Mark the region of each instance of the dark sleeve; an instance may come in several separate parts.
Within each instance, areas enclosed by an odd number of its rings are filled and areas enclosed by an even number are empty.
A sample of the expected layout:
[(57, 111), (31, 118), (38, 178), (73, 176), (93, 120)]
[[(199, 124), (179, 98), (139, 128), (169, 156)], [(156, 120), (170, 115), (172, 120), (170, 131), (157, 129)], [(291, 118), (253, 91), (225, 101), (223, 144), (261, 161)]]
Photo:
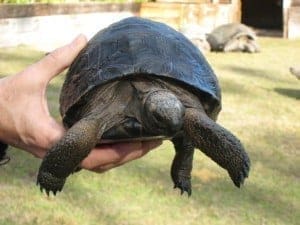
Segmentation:
[(8, 147), (8, 145), (4, 143), (0, 142), (0, 166), (5, 164), (11, 159), (6, 155), (6, 151)]

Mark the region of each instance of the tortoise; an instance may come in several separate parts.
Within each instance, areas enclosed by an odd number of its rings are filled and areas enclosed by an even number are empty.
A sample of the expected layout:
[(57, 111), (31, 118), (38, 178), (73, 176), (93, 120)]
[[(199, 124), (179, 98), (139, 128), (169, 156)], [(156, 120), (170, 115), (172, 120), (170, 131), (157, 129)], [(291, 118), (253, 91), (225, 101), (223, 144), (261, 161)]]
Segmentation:
[(223, 25), (219, 26), (212, 30), (212, 32), (208, 34), (206, 38), (210, 45), (212, 51), (220, 52), (231, 52), (229, 51), (242, 52), (255, 53), (261, 51), (258, 44), (256, 35), (254, 31), (246, 25), (238, 23), (230, 23)]
[(48, 152), (43, 160), (38, 173), (37, 181), (42, 191), (57, 193), (62, 190), (67, 177), (78, 169), (80, 163), (96, 144), (124, 141), (160, 139), (168, 139), (173, 142), (175, 149), (175, 155), (171, 168), (171, 177), (174, 183), (174, 187), (191, 195), (191, 176), (194, 148), (198, 148), (219, 165), (227, 170), (234, 184), (239, 188), (249, 174), (250, 160), (241, 143), (235, 136), (215, 122), (221, 107), (221, 91), (216, 76), (206, 60), (198, 49), (183, 35), (165, 24), (138, 17), (130, 17), (113, 24), (99, 32), (94, 36), (71, 64), (61, 91), (60, 100), (60, 110), (67, 133)]
[(300, 66), (296, 67), (290, 67), (289, 69), (290, 73), (296, 77), (298, 79), (300, 79)]

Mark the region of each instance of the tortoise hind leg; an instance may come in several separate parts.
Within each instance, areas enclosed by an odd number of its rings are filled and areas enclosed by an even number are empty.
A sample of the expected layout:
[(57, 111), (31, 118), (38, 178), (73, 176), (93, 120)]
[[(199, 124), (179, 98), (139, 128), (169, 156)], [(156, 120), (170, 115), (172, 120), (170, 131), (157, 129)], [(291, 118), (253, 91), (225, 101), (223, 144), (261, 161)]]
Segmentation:
[(89, 154), (91, 150), (96, 144), (99, 131), (102, 131), (101, 136), (103, 132), (106, 125), (92, 118), (84, 118), (79, 121), (75, 124), (68, 130), (63, 138), (51, 148), (43, 160), (38, 173), (37, 182), (40, 186), (41, 190), (45, 189), (47, 194), (52, 191), (55, 195), (57, 191), (61, 191), (67, 177), (76, 170), (77, 167), (84, 158)]
[(179, 136), (172, 139), (175, 148), (176, 154), (172, 163), (171, 170), (171, 176), (174, 183), (174, 188), (179, 188), (181, 191), (181, 195), (185, 192), (187, 192), (189, 196), (190, 196), (192, 192), (191, 183), (191, 174), (193, 161), (194, 147), (192, 143), (187, 137), (183, 136)]
[(187, 109), (185, 114), (184, 129), (188, 134), (197, 148), (198, 148), (208, 156), (214, 161), (222, 167), (227, 170), (234, 184), (238, 187), (243, 184), (244, 180), (248, 175), (250, 167), (250, 160), (241, 143), (236, 137), (227, 130), (216, 123), (207, 116), (204, 111), (202, 112), (197, 109)]

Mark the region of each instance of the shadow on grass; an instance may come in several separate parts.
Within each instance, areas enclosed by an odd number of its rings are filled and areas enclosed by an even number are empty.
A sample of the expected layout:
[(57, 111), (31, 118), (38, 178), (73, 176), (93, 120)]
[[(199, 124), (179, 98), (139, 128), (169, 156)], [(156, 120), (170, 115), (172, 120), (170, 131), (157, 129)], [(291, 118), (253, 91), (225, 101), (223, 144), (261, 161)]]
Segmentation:
[[(254, 125), (256, 124), (246, 126), (248, 127), (247, 133), (248, 131), (250, 135), (254, 135), (249, 139), (245, 140), (244, 145), (248, 153), (253, 165), (259, 161), (264, 168), (274, 171), (274, 174), (279, 174), (283, 177), (288, 177), (291, 179), (299, 179), (300, 177), (299, 171), (300, 171), (299, 157), (300, 135), (298, 131), (296, 122), (290, 124), (291, 127), (296, 129), (287, 129), (284, 123), (282, 127), (280, 123), (278, 125), (274, 123), (273, 126), (268, 126), (268, 122), (266, 118), (266, 126)], [(284, 119), (283, 123), (286, 121)]]
[[(297, 211), (294, 206), (290, 203), (283, 200), (280, 195), (276, 195), (277, 190), (269, 189), (257, 183), (251, 183), (251, 176), (255, 175), (250, 173), (250, 178), (246, 179), (245, 186), (241, 190), (235, 187), (228, 176), (221, 178), (216, 178), (205, 182), (196, 176), (192, 176), (193, 195), (190, 197), (195, 200), (193, 203), (200, 203), (208, 207), (212, 204), (220, 204), (220, 208), (232, 207), (237, 209), (245, 207), (245, 212), (248, 207), (257, 212), (258, 214), (267, 215), (271, 218), (276, 218), (282, 221), (286, 221), (288, 213)], [(143, 162), (143, 167), (139, 167), (138, 170), (133, 167), (128, 168), (126, 171), (134, 176), (138, 176), (142, 173), (145, 178), (145, 182), (155, 187), (156, 182), (169, 189), (171, 193), (173, 184), (170, 177), (170, 167), (172, 159), (170, 159), (170, 164), (161, 169), (154, 165), (146, 161)], [(209, 194), (216, 195), (219, 200), (215, 203), (216, 199), (212, 196), (208, 197)], [(270, 165), (274, 165), (276, 167), (275, 163), (270, 162)], [(269, 207), (274, 205), (274, 207)]]
[(248, 90), (246, 90), (245, 85), (241, 85), (241, 84), (231, 79), (226, 79), (224, 77), (220, 83), (222, 91), (222, 92), (227, 93), (240, 95), (244, 95), (248, 93)]
[(270, 73), (273, 72), (267, 69), (268, 68), (262, 69), (246, 67), (231, 65), (225, 65), (227, 66), (222, 66), (221, 69), (223, 69), (231, 71), (235, 74), (238, 75), (240, 75), (248, 77), (252, 77), (263, 78), (278, 82), (286, 82), (285, 80), (281, 79), (280, 79), (272, 74)]
[[(207, 202), (207, 199), (201, 194), (194, 195), (195, 201), (204, 204), (208, 207), (212, 204), (217, 204), (217, 208), (226, 209), (226, 211), (235, 211), (236, 214), (243, 213), (247, 213), (250, 217), (260, 219), (266, 219), (272, 224), (272, 220), (278, 222), (278, 220), (282, 221), (282, 224), (292, 224), (296, 223), (296, 217), (289, 217), (289, 215), (294, 215), (297, 213), (298, 209), (289, 202), (282, 199), (280, 194), (280, 191), (271, 189), (257, 183), (246, 182), (245, 187), (238, 189), (234, 187), (230, 187), (230, 184), (221, 180), (214, 180), (214, 181), (204, 185), (201, 185), (201, 190), (195, 190), (199, 193), (210, 193), (214, 199), (214, 200)], [(198, 181), (193, 180), (196, 185)]]
[(296, 156), (294, 160), (283, 158), (279, 156), (271, 155), (273, 156), (263, 156), (262, 154), (256, 153), (252, 153), (251, 156), (252, 162), (259, 162), (265, 166), (263, 167), (265, 167), (275, 172), (281, 176), (286, 177), (297, 180), (300, 178), (299, 173), (300, 169), (299, 160), (296, 159)]
[[(284, 224), (294, 224), (290, 222), (296, 218), (287, 216), (297, 212), (297, 210), (294, 205), (281, 197), (280, 190), (274, 190), (263, 184), (251, 182), (251, 176), (255, 175), (250, 173), (250, 178), (246, 182), (245, 186), (241, 190), (234, 187), (229, 177), (220, 177), (204, 182), (196, 176), (192, 176), (193, 189), (193, 193), (189, 202), (189, 207), (195, 208), (200, 207), (211, 208), (212, 206), (222, 211), (237, 213), (245, 213), (255, 215), (256, 218), (272, 218), (273, 221), (280, 220)], [(139, 182), (150, 186), (154, 191), (155, 195), (165, 198), (176, 198), (173, 192), (172, 186), (173, 186), (170, 176), (170, 168), (172, 157), (170, 157), (170, 162), (157, 164), (156, 161), (150, 161), (142, 159), (135, 167), (131, 165), (123, 167), (119, 173), (138, 178)], [(39, 160), (32, 159), (28, 154), (22, 153), (16, 157), (8, 168), (13, 176), (20, 179), (25, 183), (31, 183), (36, 181), (36, 171), (39, 165)], [(88, 202), (85, 194), (91, 192), (88, 185), (84, 185), (80, 182), (73, 185), (68, 194), (74, 205), (79, 205), (83, 202), (91, 204), (98, 204), (91, 198)], [(98, 211), (96, 217), (105, 218), (110, 221), (110, 224), (117, 224), (120, 220), (117, 214), (106, 209), (104, 203), (99, 202), (97, 207)], [(182, 196), (178, 193), (178, 198), (186, 198), (186, 195)], [(181, 206), (170, 206), (171, 211), (173, 207), (177, 208)], [(266, 159), (260, 159), (265, 163)], [(99, 175), (99, 183), (101, 179), (101, 175)], [(184, 207), (182, 213), (185, 214)], [(124, 185), (124, 189), (128, 188)], [(37, 186), (37, 192), (39, 191)]]
[[(289, 222), (294, 221), (296, 217), (289, 217), (290, 213), (296, 213), (297, 209), (289, 202), (282, 199), (277, 190), (273, 190), (257, 183), (246, 182), (245, 186), (241, 189), (235, 188), (231, 182), (229, 177), (225, 179), (219, 178), (205, 183), (193, 176), (192, 180), (193, 186), (193, 193), (187, 205), (183, 206), (178, 205), (170, 206), (170, 210), (181, 208), (181, 212), (183, 215), (187, 213), (188, 208), (219, 208), (218, 212), (224, 211), (229, 213), (231, 212), (235, 214), (247, 214), (251, 217), (255, 217), (257, 221), (262, 218), (272, 218), (272, 221), (282, 221), (282, 224), (294, 224)], [(187, 198), (186, 194), (182, 196), (178, 193), (178, 196), (173, 194), (172, 183), (169, 174), (169, 168), (158, 168), (151, 163), (143, 162), (143, 167), (126, 167), (124, 173), (129, 174), (133, 177), (139, 177), (140, 183), (144, 183), (152, 187), (154, 196), (165, 198), (179, 198)], [(101, 210), (101, 217), (110, 217), (112, 224), (117, 224), (117, 216), (115, 217), (104, 210)], [(76, 185), (74, 193), (70, 194), (78, 195), (78, 190), (84, 193), (89, 191), (87, 187)], [(85, 197), (81, 197), (76, 201), (82, 201)], [(100, 204), (98, 208), (102, 208), (106, 207)], [(164, 190), (159, 189), (158, 186), (164, 188)]]
[(274, 91), (280, 94), (288, 97), (293, 98), (297, 100), (299, 100), (300, 98), (300, 89), (296, 89), (280, 88), (274, 88)]
[[(245, 186), (241, 190), (235, 187), (229, 176), (221, 177), (223, 178), (218, 177), (205, 182), (197, 176), (194, 176), (192, 171), (192, 177), (193, 195), (190, 197), (195, 200), (193, 203), (200, 203), (208, 207), (212, 204), (219, 204), (220, 208), (232, 208), (238, 211), (240, 208), (244, 208), (243, 212), (247, 211), (249, 207), (253, 212), (261, 216), (261, 218), (267, 217), (277, 219), (282, 221), (284, 223), (294, 218), (287, 218), (290, 213), (296, 213), (297, 209), (289, 202), (284, 200), (280, 194), (280, 190), (272, 189), (265, 185), (251, 182), (251, 177), (256, 175), (250, 172), (250, 178), (246, 179)], [(163, 165), (165, 168), (159, 168), (155, 165), (146, 161), (143, 162), (143, 167), (139, 167), (138, 170), (133, 167), (127, 168), (127, 172), (135, 177), (143, 173), (144, 181), (155, 188), (155, 184), (158, 183), (167, 188), (171, 193), (173, 184), (170, 177), (170, 167), (172, 159), (171, 157), (169, 165)], [(263, 158), (259, 155), (250, 155), (254, 158), (259, 158), (268, 167), (270, 167), (275, 170), (280, 170), (283, 174), (283, 176), (296, 176), (296, 168), (293, 168), (293, 173), (291, 168), (286, 168), (285, 163), (278, 158), (278, 162), (267, 157)], [(275, 166), (281, 163), (282, 161), (282, 166)], [(211, 195), (212, 200), (206, 195)], [(220, 199), (216, 202), (216, 198)]]

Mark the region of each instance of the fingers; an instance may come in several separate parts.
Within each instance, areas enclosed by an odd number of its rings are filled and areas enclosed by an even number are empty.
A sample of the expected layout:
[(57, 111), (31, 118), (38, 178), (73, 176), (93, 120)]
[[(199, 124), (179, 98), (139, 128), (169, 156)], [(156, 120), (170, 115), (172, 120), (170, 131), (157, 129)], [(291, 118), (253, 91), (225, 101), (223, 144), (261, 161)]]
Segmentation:
[[(53, 118), (48, 118), (50, 119), (45, 119), (39, 123), (35, 126), (36, 131), (32, 133), (33, 139), (33, 143), (37, 146), (33, 146), (33, 150), (37, 150), (34, 152), (36, 152), (35, 156), (39, 158), (43, 158), (44, 157), (46, 153), (45, 149), (48, 150), (59, 140), (62, 138), (65, 133), (65, 130), (63, 126), (55, 121)], [(42, 151), (38, 151), (38, 148), (42, 149)]]
[(148, 141), (142, 142), (143, 148), (148, 149), (150, 150), (155, 148), (161, 145), (162, 143), (162, 141), (161, 140), (157, 140), (155, 141)]
[(91, 152), (87, 158), (82, 161), (81, 166), (86, 169), (97, 172), (103, 172), (110, 169), (121, 165), (128, 162), (139, 158), (143, 156), (148, 153), (151, 149), (155, 148), (160, 145), (163, 141), (150, 141), (146, 142), (141, 142), (119, 143), (111, 145), (101, 145), (101, 147), (95, 149)]
[(48, 83), (53, 77), (61, 72), (70, 65), (77, 55), (83, 49), (87, 42), (85, 36), (79, 35), (76, 39), (69, 44), (55, 50), (36, 63), (31, 65), (21, 72), (15, 75), (4, 78), (0, 80), (1, 90), (1, 99), (0, 103), (1, 107), (1, 124), (0, 134), (1, 138), (11, 145), (21, 148), (29, 152), (38, 157), (44, 157), (46, 150), (64, 135), (64, 128), (53, 119), (49, 113), (46, 95), (46, 88)]
[(79, 53), (85, 46), (87, 42), (87, 40), (85, 36), (81, 34), (82, 35), (77, 36), (71, 43), (64, 46), (55, 50), (36, 63), (34, 64), (29, 68), (27, 69), (32, 70), (31, 73), (31, 77), (32, 75), (34, 79), (41, 79), (42, 81), (46, 81), (47, 84), (52, 78), (60, 73), (66, 68), (69, 66)]

